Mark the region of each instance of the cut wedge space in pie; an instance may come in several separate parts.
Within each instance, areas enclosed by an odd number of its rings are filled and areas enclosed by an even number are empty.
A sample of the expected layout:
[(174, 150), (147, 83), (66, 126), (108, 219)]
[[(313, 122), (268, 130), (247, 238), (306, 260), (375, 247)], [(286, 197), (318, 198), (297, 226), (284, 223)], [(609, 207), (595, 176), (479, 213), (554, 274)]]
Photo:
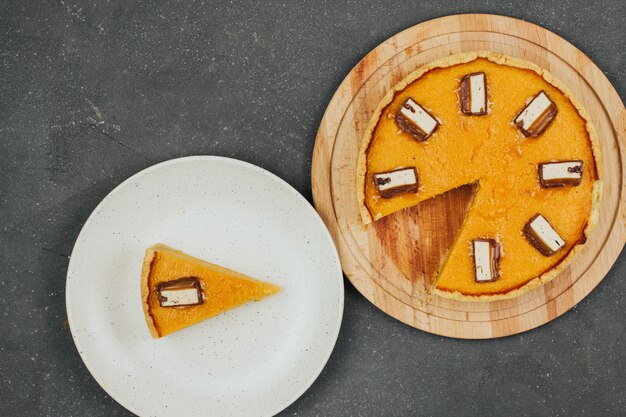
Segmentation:
[(143, 263), (141, 279), (141, 290), (142, 304), (147, 324), (153, 338), (159, 338), (192, 325), (250, 301), (258, 301), (281, 290), (278, 286), (255, 279), (234, 271), (196, 258), (161, 244), (157, 244), (147, 249)]
[(431, 291), (441, 296), (471, 301), (489, 301), (518, 296), (553, 279), (581, 248), (596, 220), (601, 186), (601, 168), (598, 138), (583, 108), (561, 83), (548, 72), (529, 62), (490, 52), (475, 52), (450, 56), (421, 67), (399, 83), (388, 92), (374, 112), (365, 130), (359, 150), (356, 182), (357, 198), (362, 221), (365, 225), (467, 184), (476, 184), (477, 192), (452, 246), (436, 274)]

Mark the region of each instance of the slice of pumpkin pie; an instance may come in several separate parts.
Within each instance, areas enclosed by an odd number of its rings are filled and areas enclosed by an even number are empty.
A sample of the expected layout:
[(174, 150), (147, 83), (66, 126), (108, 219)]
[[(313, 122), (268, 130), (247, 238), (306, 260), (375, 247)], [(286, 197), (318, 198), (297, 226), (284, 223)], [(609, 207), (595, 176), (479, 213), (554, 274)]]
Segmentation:
[(278, 286), (255, 279), (234, 271), (196, 258), (162, 244), (157, 244), (147, 249), (143, 263), (141, 279), (141, 295), (143, 309), (148, 327), (153, 338), (159, 338), (197, 323), (230, 309), (252, 301), (258, 301), (281, 290)]

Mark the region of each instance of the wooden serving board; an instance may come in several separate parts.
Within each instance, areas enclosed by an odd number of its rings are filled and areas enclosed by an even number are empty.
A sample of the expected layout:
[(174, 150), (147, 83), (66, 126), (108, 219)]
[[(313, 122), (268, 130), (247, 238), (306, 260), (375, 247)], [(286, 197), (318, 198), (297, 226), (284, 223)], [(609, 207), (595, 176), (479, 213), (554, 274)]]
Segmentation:
[[(561, 315), (582, 300), (603, 278), (625, 245), (626, 199), (623, 162), (626, 157), (626, 111), (617, 93), (602, 72), (590, 59), (568, 42), (548, 30), (524, 21), (496, 15), (467, 14), (444, 17), (413, 26), (382, 43), (361, 60), (342, 82), (326, 110), (317, 135), (312, 166), (312, 186), (315, 205), (330, 231), (338, 248), (344, 272), (359, 291), (380, 309), (401, 321), (421, 330), (451, 337), (480, 339), (507, 336), (537, 327)], [(407, 75), (422, 65), (448, 55), (477, 50), (495, 51), (530, 61), (548, 70), (565, 84), (586, 108), (601, 140), (603, 193), (600, 205), (600, 221), (582, 251), (562, 273), (549, 283), (515, 299), (482, 303), (450, 300), (428, 293), (432, 279), (463, 221), (474, 191), (471, 187), (463, 187), (390, 216), (366, 227), (360, 225), (355, 188), (356, 157), (362, 133), (372, 113), (385, 93)]]

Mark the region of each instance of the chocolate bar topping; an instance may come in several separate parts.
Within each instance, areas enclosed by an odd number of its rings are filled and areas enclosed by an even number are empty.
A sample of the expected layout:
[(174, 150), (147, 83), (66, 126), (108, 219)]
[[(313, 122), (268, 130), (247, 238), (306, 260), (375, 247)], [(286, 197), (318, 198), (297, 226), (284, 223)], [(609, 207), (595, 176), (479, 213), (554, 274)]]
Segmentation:
[(401, 107), (396, 116), (396, 120), (401, 130), (412, 135), (417, 141), (425, 141), (432, 135), (439, 126), (439, 122), (427, 110), (410, 98), (408, 98)]
[(542, 89), (529, 103), (528, 103), (514, 119), (514, 123), (526, 137), (536, 137), (543, 133), (548, 126), (554, 119), (557, 113), (557, 109), (556, 105)]
[(538, 171), (539, 181), (542, 187), (547, 188), (569, 186), (577, 186), (582, 182), (583, 170), (583, 160), (574, 160), (572, 161), (556, 161), (546, 162), (538, 164)]
[(374, 183), (381, 197), (386, 198), (390, 198), (400, 194), (411, 193), (416, 193), (418, 190), (418, 181), (417, 170), (414, 168), (402, 168), (391, 171), (373, 174)]
[(461, 81), (459, 91), (459, 96), (462, 113), (468, 115), (486, 115), (488, 111), (487, 107), (488, 103), (486, 81), (486, 77), (484, 72), (479, 72), (477, 73), (469, 74), (464, 76)]
[(180, 307), (198, 305), (204, 302), (201, 284), (199, 279), (196, 277), (185, 277), (171, 281), (163, 282), (157, 285), (156, 290), (158, 294), (161, 307)]
[(500, 244), (493, 239), (476, 239), (472, 241), (473, 256), (475, 271), (475, 280), (478, 282), (488, 282), (496, 280), (500, 276), (499, 267), (499, 260), (501, 255)]
[(560, 250), (565, 246), (565, 242), (561, 236), (557, 232), (544, 216), (540, 214), (535, 214), (528, 222), (523, 229), (523, 233), (527, 239), (539, 252), (545, 256), (550, 256)]

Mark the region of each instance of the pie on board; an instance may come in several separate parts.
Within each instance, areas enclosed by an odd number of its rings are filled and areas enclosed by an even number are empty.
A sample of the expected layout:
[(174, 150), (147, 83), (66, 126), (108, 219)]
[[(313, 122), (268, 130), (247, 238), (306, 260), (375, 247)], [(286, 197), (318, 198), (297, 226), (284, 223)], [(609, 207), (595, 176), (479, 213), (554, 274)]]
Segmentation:
[(360, 215), (364, 225), (466, 184), (477, 184), (478, 189), (464, 222), (437, 274), (431, 291), (443, 297), (473, 301), (488, 301), (516, 297), (547, 282), (556, 276), (582, 247), (597, 219), (601, 185), (601, 161), (597, 135), (583, 108), (561, 83), (549, 73), (532, 63), (492, 52), (474, 52), (448, 56), (417, 69), (389, 91), (375, 110), (365, 130), (359, 151), (356, 184)]

